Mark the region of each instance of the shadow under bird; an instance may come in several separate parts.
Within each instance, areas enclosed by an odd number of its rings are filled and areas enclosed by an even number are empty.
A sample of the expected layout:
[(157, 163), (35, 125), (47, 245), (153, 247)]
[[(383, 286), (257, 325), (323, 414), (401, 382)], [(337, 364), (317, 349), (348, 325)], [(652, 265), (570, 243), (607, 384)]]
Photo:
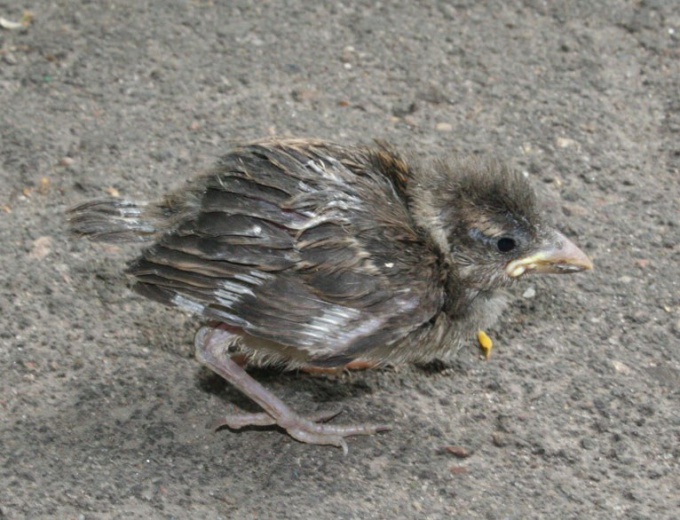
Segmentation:
[(498, 162), (473, 158), (411, 164), (387, 144), (347, 147), (315, 139), (263, 140), (237, 147), (219, 160), (213, 169), (155, 203), (135, 202), (116, 198), (88, 201), (68, 210), (72, 232), (101, 242), (151, 242), (127, 268), (137, 292), (156, 301), (203, 316), (207, 323), (195, 334), (196, 357), (260, 406), (264, 412), (226, 415), (219, 423), (236, 429), (249, 425), (277, 425), (301, 442), (339, 446), (347, 452), (346, 436), (372, 434), (390, 428), (384, 424), (348, 426), (324, 423), (335, 414), (301, 417), (249, 375), (229, 354), (237, 349), (255, 364), (277, 363), (291, 367), (342, 367), (354, 362), (378, 365), (451, 359), (462, 345), (495, 321), (504, 306), (500, 290), (529, 273), (573, 273), (593, 268), (590, 259), (571, 241), (547, 223), (539, 213), (534, 193), (525, 176)]

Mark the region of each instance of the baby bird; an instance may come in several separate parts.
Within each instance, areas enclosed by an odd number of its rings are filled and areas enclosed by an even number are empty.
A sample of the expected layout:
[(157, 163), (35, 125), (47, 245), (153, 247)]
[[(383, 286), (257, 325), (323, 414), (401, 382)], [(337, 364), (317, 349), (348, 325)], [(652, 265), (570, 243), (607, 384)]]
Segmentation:
[(154, 203), (104, 198), (80, 204), (69, 211), (72, 232), (95, 240), (152, 242), (127, 269), (138, 293), (169, 306), (174, 306), (204, 317), (208, 323), (196, 333), (196, 358), (262, 407), (263, 413), (228, 415), (217, 423), (237, 429), (249, 425), (278, 425), (299, 441), (347, 448), (345, 437), (390, 429), (385, 425), (341, 426), (323, 423), (335, 414), (301, 417), (251, 377), (229, 354), (236, 349), (257, 364), (277, 363), (292, 367), (342, 367), (352, 362), (380, 365), (450, 359), (465, 342), (495, 321), (504, 306), (500, 290), (528, 273), (572, 273), (593, 268), (590, 260), (575, 244), (547, 224), (538, 211), (534, 193), (524, 176), (495, 161), (472, 159), (439, 160), (427, 165), (411, 164), (384, 142), (366, 147), (347, 147), (319, 140), (262, 140), (241, 146), (224, 156), (211, 171), (190, 181), (185, 187)]

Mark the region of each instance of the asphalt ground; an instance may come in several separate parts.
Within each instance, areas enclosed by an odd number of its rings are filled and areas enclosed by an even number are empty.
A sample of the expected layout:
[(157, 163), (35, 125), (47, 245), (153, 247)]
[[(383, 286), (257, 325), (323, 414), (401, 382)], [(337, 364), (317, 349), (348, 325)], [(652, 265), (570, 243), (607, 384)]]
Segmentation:
[[(676, 1), (343, 2), (89, 1), (0, 1), (0, 18), (25, 25), (0, 30), (0, 519), (216, 518), (295, 518), (672, 519), (680, 512), (680, 12)], [(473, 342), (450, 367), (406, 367), (325, 377), (260, 369), (254, 375), (301, 412), (342, 405), (338, 423), (387, 421), (395, 426), (392, 432), (350, 440), (350, 451), (300, 444), (276, 429), (212, 432), (205, 426), (232, 405), (254, 409), (245, 398), (192, 360), (192, 339), (198, 320), (130, 293), (122, 269), (138, 250), (73, 241), (68, 235), (63, 211), (73, 203), (107, 194), (152, 199), (206, 169), (235, 142), (269, 135), (319, 137), (350, 144), (383, 138), (422, 158), (454, 153), (494, 155), (529, 173), (555, 223), (594, 259), (596, 271), (571, 277), (526, 279), (511, 295), (511, 307), (490, 334), (497, 346), (488, 362)]]

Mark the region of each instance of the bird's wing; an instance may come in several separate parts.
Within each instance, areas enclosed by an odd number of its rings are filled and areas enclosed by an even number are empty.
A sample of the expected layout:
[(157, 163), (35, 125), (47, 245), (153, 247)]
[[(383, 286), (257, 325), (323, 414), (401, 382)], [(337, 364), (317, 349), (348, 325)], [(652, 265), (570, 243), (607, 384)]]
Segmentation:
[(443, 294), (438, 281), (439, 269), (434, 249), (416, 232), (398, 186), (384, 171), (358, 166), (371, 161), (370, 150), (358, 152), (316, 143), (291, 141), (282, 143), (251, 145), (223, 158), (217, 170), (199, 181), (195, 214), (149, 249), (127, 271), (137, 278), (136, 290), (149, 297), (243, 329), (249, 334), (304, 351), (320, 363), (335, 364), (363, 355), (373, 347), (389, 345), (430, 320), (442, 306)]

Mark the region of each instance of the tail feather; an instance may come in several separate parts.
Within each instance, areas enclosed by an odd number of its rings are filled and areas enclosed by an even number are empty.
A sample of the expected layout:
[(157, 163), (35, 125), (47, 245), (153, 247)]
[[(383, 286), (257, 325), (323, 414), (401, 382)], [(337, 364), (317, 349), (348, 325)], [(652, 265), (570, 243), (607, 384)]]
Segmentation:
[(154, 239), (161, 230), (160, 222), (148, 209), (150, 205), (145, 202), (138, 202), (122, 199), (107, 198), (91, 200), (77, 205), (68, 210), (68, 219), (71, 232), (77, 235), (92, 240), (112, 243), (133, 242), (145, 242)]

